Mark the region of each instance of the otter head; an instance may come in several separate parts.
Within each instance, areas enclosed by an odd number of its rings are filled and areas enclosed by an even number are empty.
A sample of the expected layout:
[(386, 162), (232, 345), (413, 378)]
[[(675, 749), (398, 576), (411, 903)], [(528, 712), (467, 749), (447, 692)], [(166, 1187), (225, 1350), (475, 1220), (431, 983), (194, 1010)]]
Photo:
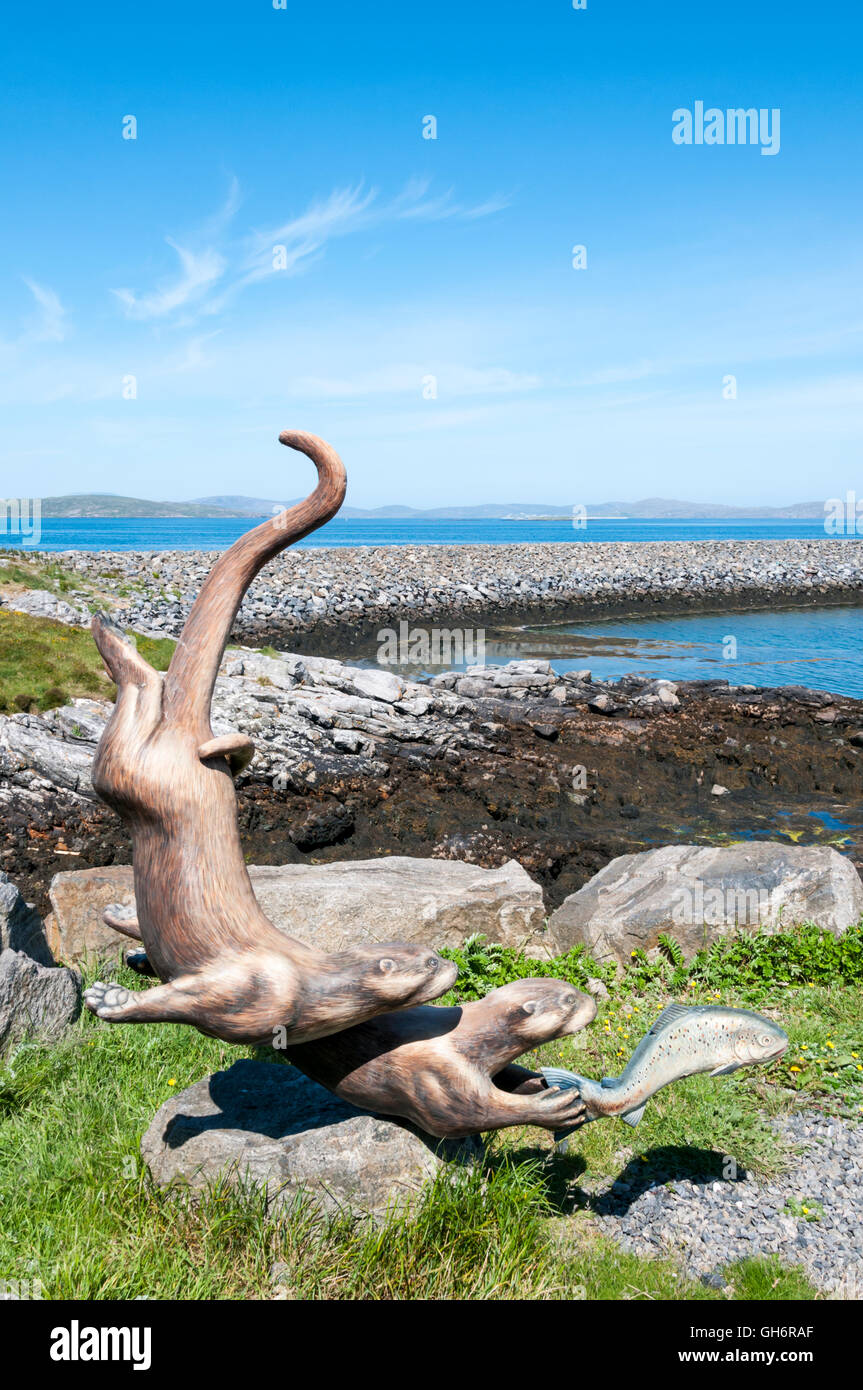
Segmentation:
[(596, 1005), (593, 999), (564, 982), (553, 978), (529, 978), (511, 983), (494, 992), (498, 997), (506, 994), (507, 1002), (513, 1009), (513, 1022), (523, 1037), (544, 1040), (575, 1033), (592, 1021), (596, 1014)]
[(362, 976), (362, 984), (378, 999), (393, 1009), (417, 1005), (442, 995), (454, 984), (458, 971), (457, 966), (426, 947), (409, 943), (393, 942), (358, 948), (358, 955), (365, 957), (367, 964)]

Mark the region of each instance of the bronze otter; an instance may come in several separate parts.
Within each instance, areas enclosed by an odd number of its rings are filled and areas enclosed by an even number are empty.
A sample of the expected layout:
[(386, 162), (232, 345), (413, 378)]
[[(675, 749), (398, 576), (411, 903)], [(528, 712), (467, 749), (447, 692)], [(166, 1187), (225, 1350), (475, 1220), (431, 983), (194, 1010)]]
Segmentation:
[(108, 1022), (184, 1022), (228, 1042), (283, 1044), (300, 1069), (366, 1109), (407, 1118), (436, 1136), (458, 1136), (512, 1124), (536, 1124), (552, 1129), (579, 1124), (584, 1112), (578, 1096), (548, 1088), (542, 1077), (512, 1065), (515, 1057), (543, 1042), (576, 1030), (594, 1017), (594, 1002), (558, 980), (518, 981), (462, 1008), (423, 1008), (453, 985), (457, 968), (428, 948), (402, 943), (366, 946), (330, 955), (277, 931), (263, 914), (254, 895), (241, 850), (233, 776), (254, 754), (252, 743), (239, 733), (214, 738), (210, 723), (211, 698), (224, 648), (245, 591), (268, 559), (332, 518), (345, 496), (345, 471), (334, 449), (315, 436), (285, 431), (279, 441), (308, 455), (318, 468), (319, 484), (309, 498), (241, 536), (217, 561), (201, 588), (163, 678), (102, 614), (92, 620), (93, 638), (118, 689), (116, 703), (96, 753), (93, 787), (120, 815), (132, 834), (137, 921), (108, 911), (105, 919), (126, 935), (139, 938), (145, 950), (135, 953), (138, 968), (151, 968), (163, 983), (138, 993), (98, 981), (84, 995), (89, 1009)]
[(229, 1042), (269, 1041), (277, 1025), (298, 1041), (316, 1038), (390, 1009), (424, 1002), (446, 991), (455, 976), (452, 967), (432, 951), (405, 944), (365, 947), (330, 955), (282, 934), (266, 919), (254, 896), (240, 846), (233, 775), (254, 753), (250, 741), (238, 733), (215, 739), (210, 726), (210, 702), (224, 647), (246, 587), (270, 557), (328, 520), (338, 509), (345, 494), (345, 470), (335, 451), (314, 436), (285, 431), (279, 441), (307, 454), (316, 463), (320, 483), (310, 498), (241, 536), (215, 564), (197, 597), (163, 678), (102, 614), (93, 619), (91, 632), (119, 693), (93, 763), (93, 785), (100, 797), (117, 810), (132, 834), (137, 922), (119, 927), (141, 938), (147, 961), (163, 983), (142, 993), (97, 981), (84, 995), (88, 1008), (110, 1022), (182, 1021)]
[(455, 1007), (425, 1006), (387, 1014), (314, 1042), (288, 1047), (285, 1056), (309, 1076), (357, 1107), (408, 1119), (429, 1134), (442, 1138), (455, 1138), (512, 1125), (535, 1125), (552, 1130), (575, 1127), (584, 1121), (586, 1110), (577, 1092), (548, 1088), (542, 1074), (512, 1065), (514, 1059), (540, 1043), (578, 1031), (595, 1017), (596, 1005), (590, 997), (551, 977), (516, 981), (491, 992), (481, 1000)]

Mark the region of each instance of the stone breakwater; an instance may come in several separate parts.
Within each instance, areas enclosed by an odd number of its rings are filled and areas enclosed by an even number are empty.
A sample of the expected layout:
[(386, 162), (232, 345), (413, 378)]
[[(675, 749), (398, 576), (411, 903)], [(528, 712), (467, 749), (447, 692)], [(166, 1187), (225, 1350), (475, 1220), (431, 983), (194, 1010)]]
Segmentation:
[[(296, 638), (316, 634), (330, 645), (338, 633), (366, 634), (403, 621), (476, 626), (509, 620), (561, 621), (577, 616), (821, 602), (863, 603), (863, 543), (826, 538), (745, 541), (548, 543), (508, 545), (428, 546), (294, 550), (273, 560), (250, 587), (233, 630), (238, 639), (271, 640), (290, 633), (296, 649)], [(134, 628), (177, 635), (198, 590), (218, 555), (211, 552), (69, 552), (55, 556), (65, 567), (81, 574), (84, 583), (112, 596), (116, 619)]]

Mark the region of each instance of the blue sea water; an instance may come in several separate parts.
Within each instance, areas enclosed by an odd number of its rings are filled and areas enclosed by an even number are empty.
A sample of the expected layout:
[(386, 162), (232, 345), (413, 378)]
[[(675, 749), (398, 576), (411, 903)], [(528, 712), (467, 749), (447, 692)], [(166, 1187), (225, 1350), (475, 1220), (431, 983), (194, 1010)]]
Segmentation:
[(485, 661), (494, 665), (515, 658), (544, 657), (559, 671), (589, 668), (596, 679), (609, 680), (629, 673), (673, 680), (722, 679), (733, 685), (751, 684), (759, 687), (801, 685), (863, 699), (863, 607), (808, 607), (758, 611), (713, 613), (562, 625), (508, 634), (500, 641), (486, 640)]
[[(502, 544), (555, 542), (638, 541), (739, 540), (825, 537), (824, 520), (713, 520), (589, 520), (583, 529), (574, 529), (569, 519), (542, 521), (491, 520), (353, 519), (337, 518), (298, 544), (305, 547), (349, 547), (360, 546)], [(222, 550), (258, 523), (259, 519), (113, 518), (43, 518), (38, 550)], [(0, 536), (0, 544), (15, 546), (18, 542)]]

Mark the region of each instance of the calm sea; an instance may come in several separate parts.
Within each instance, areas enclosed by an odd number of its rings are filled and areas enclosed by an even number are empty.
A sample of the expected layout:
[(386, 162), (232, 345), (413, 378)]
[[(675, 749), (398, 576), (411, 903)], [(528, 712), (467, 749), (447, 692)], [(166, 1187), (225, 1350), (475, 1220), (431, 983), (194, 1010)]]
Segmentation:
[[(476, 520), (354, 520), (337, 518), (299, 544), (306, 547), (350, 547), (354, 546), (500, 544), (554, 542), (733, 540), (769, 538), (825, 538), (823, 519), (795, 521), (733, 520), (589, 520), (584, 528), (576, 531), (568, 519), (549, 521)], [(221, 550), (258, 523), (261, 519), (106, 519), (44, 518), (39, 550), (85, 549), (134, 550)]]
[(628, 673), (673, 680), (724, 679), (733, 684), (750, 684), (761, 687), (795, 684), (863, 698), (863, 607), (816, 607), (739, 613), (700, 614), (578, 624), (508, 633), (499, 641), (486, 640), (485, 660), (494, 665), (515, 658), (544, 657), (559, 671), (589, 668), (595, 678), (606, 680)]

